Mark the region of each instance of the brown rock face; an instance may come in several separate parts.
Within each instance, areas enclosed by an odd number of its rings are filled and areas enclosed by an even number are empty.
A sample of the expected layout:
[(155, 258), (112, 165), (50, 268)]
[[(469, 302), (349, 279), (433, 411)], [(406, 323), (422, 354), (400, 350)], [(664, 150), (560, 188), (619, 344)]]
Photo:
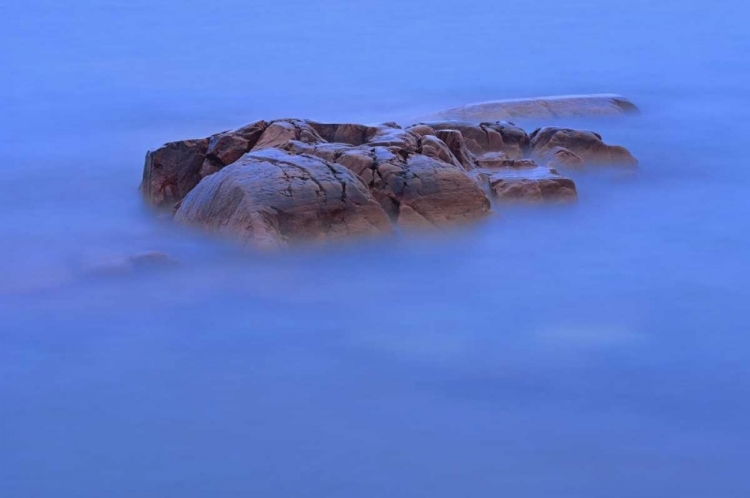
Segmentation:
[(158, 207), (171, 205), (180, 200), (197, 185), (201, 178), (200, 171), (206, 157), (209, 141), (208, 139), (196, 139), (168, 143), (158, 149), (147, 153), (140, 190), (151, 204)]
[(473, 221), (490, 214), (491, 206), (484, 189), (500, 202), (569, 202), (578, 198), (574, 181), (559, 174), (555, 168), (580, 168), (586, 165), (636, 165), (634, 157), (624, 148), (605, 144), (597, 133), (555, 127), (541, 128), (529, 135), (523, 129), (504, 121), (478, 123), (445, 121), (417, 124), (404, 129), (394, 122), (373, 126), (348, 123), (330, 124), (294, 119), (285, 119), (268, 122), (261, 121), (203, 139), (172, 142), (147, 154), (141, 189), (151, 205), (172, 207), (178, 222), (242, 240), (245, 244), (261, 247), (279, 247), (295, 240), (324, 240), (389, 232), (393, 224), (406, 228), (439, 227)]
[(386, 214), (361, 180), (344, 167), (307, 155), (292, 155), (279, 149), (268, 149), (247, 154), (237, 162), (206, 178), (184, 199), (175, 216), (177, 222), (241, 240), (247, 245), (265, 248), (280, 247), (295, 239), (321, 240), (352, 236), (372, 235), (390, 231), (390, 224)]
[(530, 150), (531, 156), (544, 162), (550, 161), (552, 153), (560, 153), (559, 148), (563, 148), (579, 157), (585, 165), (622, 166), (637, 166), (637, 161), (624, 147), (607, 145), (602, 140), (601, 136), (593, 132), (576, 130), (566, 128), (546, 127), (534, 131), (531, 135)]

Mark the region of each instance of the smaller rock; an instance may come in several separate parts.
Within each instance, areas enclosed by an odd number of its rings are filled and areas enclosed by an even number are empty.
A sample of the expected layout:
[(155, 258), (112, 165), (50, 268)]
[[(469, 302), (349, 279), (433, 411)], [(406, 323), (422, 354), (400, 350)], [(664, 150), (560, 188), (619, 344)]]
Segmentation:
[(250, 142), (241, 135), (230, 132), (225, 132), (211, 137), (208, 147), (205, 160), (201, 168), (200, 173), (201, 177), (207, 176), (236, 161), (251, 148)]
[(291, 140), (297, 140), (306, 143), (316, 143), (325, 141), (307, 122), (296, 119), (275, 120), (263, 131), (258, 141), (252, 149), (252, 151), (257, 151), (281, 146)]
[(155, 251), (150, 251), (126, 257), (118, 257), (105, 260), (90, 266), (83, 271), (83, 275), (91, 277), (108, 277), (132, 275), (137, 273), (161, 270), (177, 265), (179, 262), (163, 252)]
[(462, 165), (444, 142), (435, 136), (431, 135), (426, 135), (421, 137), (420, 142), (420, 148), (419, 152), (425, 156), (434, 158), (457, 167), (458, 168), (463, 169)]
[(473, 156), (466, 146), (463, 136), (460, 131), (451, 129), (436, 130), (436, 136), (446, 144), (452, 153), (466, 170), (471, 170), (477, 167)]
[[(592, 165), (613, 166), (637, 166), (638, 162), (625, 148), (618, 146), (612, 146), (604, 143), (601, 136), (592, 132), (565, 128), (547, 127), (535, 130), (531, 135), (530, 150), (531, 157), (545, 163), (551, 159), (551, 155), (558, 152), (560, 148), (565, 149), (579, 157), (586, 166)], [(568, 160), (575, 163), (575, 159), (567, 155)]]
[(508, 121), (498, 121), (491, 123), (483, 123), (480, 125), (494, 130), (502, 135), (503, 141), (503, 151), (507, 154), (510, 159), (522, 159), (526, 154), (530, 143), (530, 139), (528, 135), (523, 129)]
[(405, 130), (420, 136), (432, 135), (436, 135), (436, 131), (431, 127), (427, 125), (421, 124), (418, 124), (407, 127)]
[(576, 154), (562, 147), (555, 147), (549, 151), (543, 159), (542, 162), (551, 168), (574, 169), (581, 169), (585, 167), (584, 161)]
[(520, 169), (508, 168), (488, 175), (487, 180), (492, 194), (499, 202), (516, 203), (535, 203), (550, 202), (563, 203), (575, 201), (577, 197), (577, 192), (575, 184), (572, 180), (555, 173), (547, 168), (537, 166), (532, 169), (524, 168)]
[(197, 185), (201, 178), (200, 171), (205, 159), (209, 141), (208, 139), (196, 139), (171, 142), (153, 151), (149, 151), (146, 156), (142, 181), (140, 189), (147, 200), (153, 205), (159, 207), (172, 205), (180, 200)]

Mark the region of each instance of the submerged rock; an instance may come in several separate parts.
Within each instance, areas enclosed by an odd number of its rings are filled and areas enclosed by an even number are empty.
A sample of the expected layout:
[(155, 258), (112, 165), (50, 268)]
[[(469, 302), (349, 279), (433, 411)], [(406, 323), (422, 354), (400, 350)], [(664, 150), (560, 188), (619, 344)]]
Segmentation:
[(638, 112), (637, 106), (622, 96), (611, 94), (561, 96), (498, 100), (466, 105), (438, 112), (425, 118), (437, 120), (460, 120), (474, 122), (479, 122), (495, 120), (532, 119), (543, 119), (580, 116), (619, 116)]

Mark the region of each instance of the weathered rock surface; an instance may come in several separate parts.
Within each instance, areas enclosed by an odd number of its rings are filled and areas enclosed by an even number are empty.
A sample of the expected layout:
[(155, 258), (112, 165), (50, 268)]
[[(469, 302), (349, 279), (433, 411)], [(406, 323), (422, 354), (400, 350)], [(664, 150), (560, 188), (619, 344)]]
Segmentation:
[(474, 122), (521, 119), (531, 118), (540, 119), (581, 116), (619, 116), (638, 112), (637, 106), (622, 96), (611, 94), (596, 94), (594, 95), (580, 95), (498, 100), (467, 105), (438, 112), (423, 119), (426, 120), (458, 120)]
[(290, 239), (320, 240), (355, 235), (371, 235), (390, 231), (390, 223), (386, 214), (361, 179), (342, 166), (307, 155), (294, 155), (272, 148), (249, 153), (237, 162), (206, 178), (185, 197), (175, 215), (176, 222), (202, 228), (208, 231), (239, 239), (247, 245), (266, 248), (285, 246)]
[[(555, 155), (562, 156), (559, 149), (563, 148), (579, 157), (585, 165), (624, 166), (637, 166), (638, 162), (627, 149), (620, 146), (607, 145), (603, 141), (601, 136), (593, 132), (553, 127), (545, 127), (534, 131), (530, 136), (530, 155), (546, 165)], [(567, 159), (575, 163), (575, 159), (567, 155)]]
[[(395, 223), (407, 227), (419, 226), (423, 227), (449, 225), (478, 219), (490, 213), (490, 203), (485, 194), (457, 162), (447, 162), (435, 157), (417, 153), (405, 155), (389, 147), (364, 145), (355, 147), (344, 144), (317, 144), (313, 145), (292, 141), (284, 148), (291, 153), (316, 156), (335, 162), (349, 169), (360, 177), (371, 190), (374, 196)], [(450, 153), (446, 147), (440, 153)], [(427, 148), (434, 141), (429, 138)]]
[(330, 124), (298, 119), (283, 119), (268, 122), (262, 121), (201, 139), (172, 142), (147, 154), (141, 190), (152, 205), (173, 208), (175, 221), (240, 240), (255, 247), (281, 247), (294, 240), (327, 240), (350, 236), (366, 236), (390, 232), (393, 225), (405, 228), (432, 228), (474, 221), (491, 213), (490, 201), (484, 190), (500, 202), (568, 202), (578, 198), (574, 181), (557, 173), (556, 168), (576, 170), (588, 165), (636, 165), (636, 160), (625, 148), (605, 144), (599, 135), (592, 132), (552, 127), (538, 129), (530, 135), (510, 121), (435, 121), (404, 127), (391, 122), (373, 126), (351, 123)]

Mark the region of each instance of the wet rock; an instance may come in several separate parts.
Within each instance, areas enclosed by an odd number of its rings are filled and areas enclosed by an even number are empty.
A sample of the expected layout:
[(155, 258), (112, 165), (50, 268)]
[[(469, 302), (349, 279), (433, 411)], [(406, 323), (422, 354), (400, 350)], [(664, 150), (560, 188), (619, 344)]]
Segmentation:
[(539, 166), (534, 167), (512, 168), (505, 168), (487, 175), (487, 180), (492, 194), (498, 201), (506, 203), (535, 203), (550, 202), (561, 203), (572, 202), (577, 199), (577, 192), (575, 184), (571, 179), (562, 176), (547, 168)]
[(197, 185), (201, 178), (200, 171), (206, 157), (209, 141), (208, 139), (196, 139), (171, 142), (153, 151), (147, 152), (140, 190), (150, 204), (158, 207), (171, 206), (180, 200)]
[(510, 99), (491, 101), (467, 105), (442, 111), (424, 118), (424, 120), (460, 120), (474, 122), (521, 119), (548, 119), (564, 117), (585, 116), (620, 116), (639, 112), (637, 107), (630, 101), (622, 96), (611, 94), (560, 96), (521, 99)]
[(585, 165), (622, 166), (637, 166), (638, 162), (625, 147), (608, 145), (603, 142), (601, 135), (588, 131), (576, 130), (567, 128), (545, 127), (534, 131), (530, 136), (530, 153), (532, 157), (544, 161), (549, 161), (553, 151), (559, 152), (558, 148), (562, 148), (578, 156)]
[(362, 181), (343, 166), (308, 155), (294, 155), (282, 150), (272, 148), (252, 152), (242, 157), (239, 161), (204, 179), (183, 201), (174, 218), (179, 223), (198, 227), (210, 232), (238, 239), (247, 245), (264, 248), (282, 247), (292, 240), (324, 240), (352, 236), (372, 235), (391, 231), (388, 217)]

